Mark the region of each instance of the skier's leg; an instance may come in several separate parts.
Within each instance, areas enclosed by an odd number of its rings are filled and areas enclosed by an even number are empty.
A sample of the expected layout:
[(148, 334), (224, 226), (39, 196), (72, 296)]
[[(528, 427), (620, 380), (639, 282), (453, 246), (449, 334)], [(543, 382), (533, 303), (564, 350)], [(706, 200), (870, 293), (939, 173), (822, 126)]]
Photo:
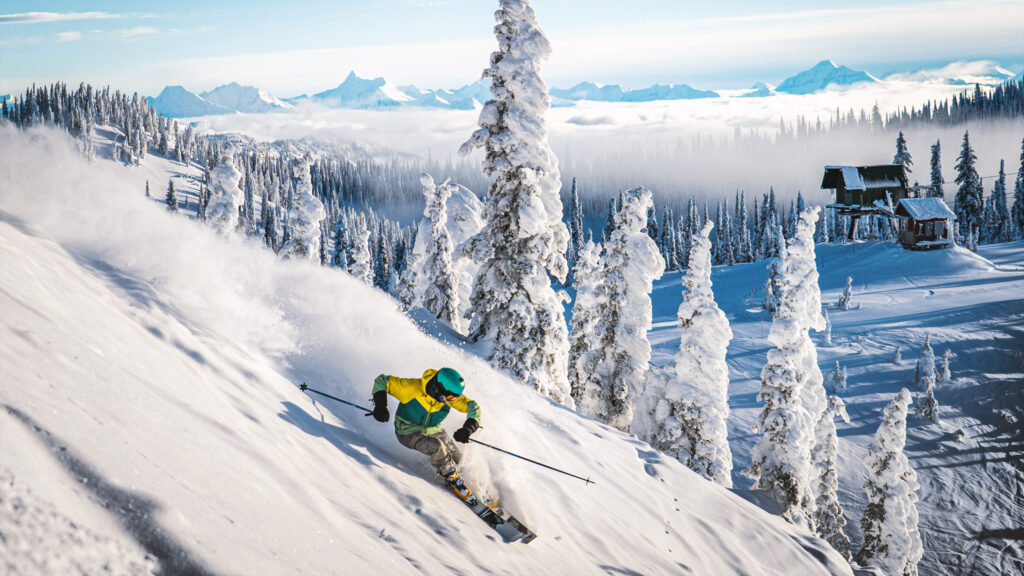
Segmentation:
[(446, 445), (447, 434), (443, 431), (434, 435), (427, 435), (418, 432), (404, 435), (398, 435), (399, 442), (404, 446), (422, 453), (430, 457), (432, 464), (441, 476), (447, 476), (456, 470), (456, 461)]

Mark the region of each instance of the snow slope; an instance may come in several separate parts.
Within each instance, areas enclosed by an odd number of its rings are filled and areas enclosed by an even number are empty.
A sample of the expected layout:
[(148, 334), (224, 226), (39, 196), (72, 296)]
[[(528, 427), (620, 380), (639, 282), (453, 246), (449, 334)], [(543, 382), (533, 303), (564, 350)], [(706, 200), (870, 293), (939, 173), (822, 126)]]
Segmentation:
[[(808, 574), (851, 573), (841, 558), (817, 540), (608, 427), (586, 420), (496, 373), (470, 352), (447, 346), (422, 334), (389, 298), (339, 272), (276, 257), (246, 240), (224, 241), (197, 223), (169, 213), (141, 194), (143, 172), (100, 161), (90, 165), (79, 159), (65, 137), (44, 129), (22, 132), (0, 125), (0, 269), (0, 430), (7, 441), (0, 443), (0, 495), (34, 503), (21, 519), (1, 522), (0, 554), (9, 573), (66, 573), (46, 563), (51, 551), (73, 562), (104, 562), (116, 572), (132, 572), (155, 560), (169, 573), (283, 574), (478, 573)], [(467, 450), (466, 474), (500, 495), (507, 507), (541, 534), (531, 545), (506, 545), (440, 486), (421, 456), (398, 445), (389, 425), (376, 423), (350, 407), (314, 402), (295, 387), (300, 382), (364, 403), (374, 376), (382, 371), (410, 376), (435, 365), (458, 366), (484, 411), (480, 439), (593, 478), (592, 487), (472, 444)], [(36, 529), (47, 522), (66, 527), (63, 532)]]

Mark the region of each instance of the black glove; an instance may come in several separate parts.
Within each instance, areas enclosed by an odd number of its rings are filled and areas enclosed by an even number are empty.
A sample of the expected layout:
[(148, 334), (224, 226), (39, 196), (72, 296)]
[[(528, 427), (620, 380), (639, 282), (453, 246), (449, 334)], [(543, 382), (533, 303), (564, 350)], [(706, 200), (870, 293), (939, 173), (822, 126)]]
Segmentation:
[(373, 394), (374, 407), (372, 415), (378, 422), (388, 422), (390, 415), (387, 404), (387, 392), (383, 391), (379, 391)]
[(472, 435), (479, 427), (478, 421), (472, 418), (468, 418), (460, 429), (457, 430), (453, 435), (454, 440), (461, 443), (468, 443), (470, 435)]

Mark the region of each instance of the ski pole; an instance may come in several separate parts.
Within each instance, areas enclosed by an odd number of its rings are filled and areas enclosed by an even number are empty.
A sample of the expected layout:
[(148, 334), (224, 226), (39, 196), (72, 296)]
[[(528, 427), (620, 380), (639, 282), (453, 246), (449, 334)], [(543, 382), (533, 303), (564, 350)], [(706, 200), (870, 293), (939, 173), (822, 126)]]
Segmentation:
[(345, 400), (334, 396), (309, 387), (304, 382), (300, 384), (300, 390), (305, 391), (309, 391), (324, 396), (342, 403), (367, 412), (367, 415), (372, 415), (373, 410), (365, 407)]
[(470, 441), (487, 447), (514, 457), (519, 458), (540, 466), (584, 481), (588, 484), (597, 484), (588, 478), (584, 478), (545, 464), (500, 448), (469, 437)]
[[(519, 458), (532, 463), (557, 472), (585, 481), (588, 485), (597, 483), (588, 478), (584, 478), (517, 454), (472, 438), (469, 438), (470, 441), (517, 458)], [(309, 387), (304, 382), (300, 384), (300, 390), (305, 391), (309, 391), (364, 411), (369, 416), (374, 412), (370, 409)]]

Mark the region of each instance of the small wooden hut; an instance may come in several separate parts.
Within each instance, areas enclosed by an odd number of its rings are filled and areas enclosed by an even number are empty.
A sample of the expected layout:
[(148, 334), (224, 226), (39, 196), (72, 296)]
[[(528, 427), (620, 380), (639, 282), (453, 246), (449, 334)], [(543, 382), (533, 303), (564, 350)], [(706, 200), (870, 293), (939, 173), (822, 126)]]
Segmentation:
[(933, 197), (929, 198), (907, 198), (900, 200), (895, 210), (895, 215), (899, 228), (899, 242), (905, 249), (918, 250), (926, 250), (947, 248), (953, 245), (953, 236), (952, 223), (956, 218), (954, 214), (941, 198)]

